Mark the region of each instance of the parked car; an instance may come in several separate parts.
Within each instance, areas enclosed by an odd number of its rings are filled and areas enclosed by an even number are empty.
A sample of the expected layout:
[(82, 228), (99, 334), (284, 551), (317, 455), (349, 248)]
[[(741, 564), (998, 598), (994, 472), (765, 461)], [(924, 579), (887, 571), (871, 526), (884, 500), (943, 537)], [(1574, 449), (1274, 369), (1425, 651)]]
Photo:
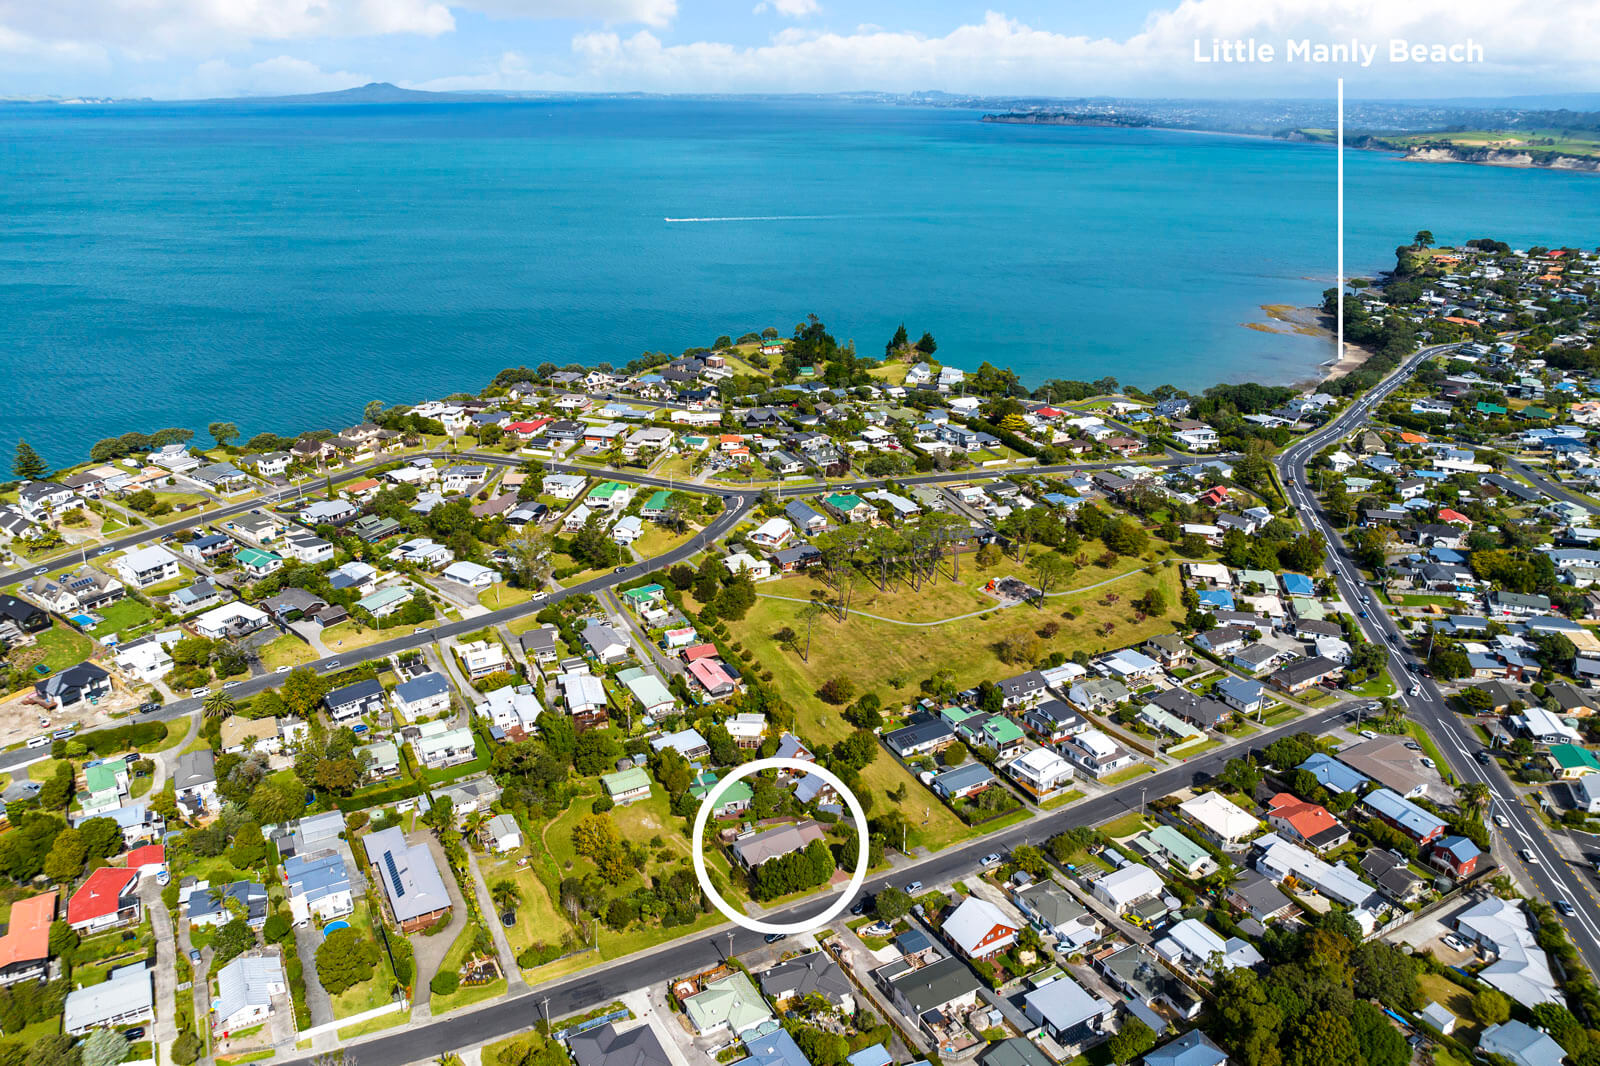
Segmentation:
[(1539, 865), (1540, 861), (1536, 853), (1530, 848), (1523, 848), (1518, 853), (1521, 859), (1528, 865)]
[(991, 866), (999, 862), (1002, 857), (997, 853), (991, 853), (984, 856), (981, 861), (982, 865), (986, 867)]
[(914, 880), (905, 886), (905, 890), (909, 895), (914, 895), (923, 888), (923, 883), (919, 880)]
[(1459, 951), (1463, 951), (1467, 950), (1466, 944), (1452, 933), (1445, 933), (1441, 938), (1442, 943), (1453, 950)]
[(769, 933), (764, 937), (765, 943), (770, 944), (780, 942), (786, 939), (787, 934), (781, 933)]

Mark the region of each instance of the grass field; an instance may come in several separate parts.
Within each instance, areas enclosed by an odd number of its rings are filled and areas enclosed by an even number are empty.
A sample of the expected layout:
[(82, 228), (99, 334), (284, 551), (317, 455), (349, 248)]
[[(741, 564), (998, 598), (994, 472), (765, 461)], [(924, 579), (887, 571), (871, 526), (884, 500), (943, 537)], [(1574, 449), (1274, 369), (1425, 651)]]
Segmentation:
[(1478, 1028), (1471, 1011), (1471, 993), (1455, 983), (1440, 975), (1432, 973), (1422, 973), (1418, 979), (1418, 986), (1424, 998), (1440, 1004), (1456, 1015), (1458, 1021), (1453, 1034), (1475, 1044)]
[(654, 522), (645, 522), (643, 535), (631, 545), (633, 549), (642, 559), (650, 559), (665, 553), (682, 544), (694, 535), (694, 530), (681, 534), (676, 533), (666, 527)]
[(31, 671), (34, 666), (41, 664), (47, 667), (53, 674), (87, 659), (93, 650), (93, 642), (89, 637), (58, 621), (52, 628), (36, 634), (37, 643), (30, 647), (19, 647), (9, 655), (12, 665)]
[(1487, 148), (1513, 151), (1552, 152), (1575, 156), (1600, 156), (1600, 138), (1589, 136), (1575, 136), (1569, 131), (1553, 129), (1531, 130), (1476, 130), (1440, 132), (1385, 136), (1383, 141), (1402, 147), (1445, 144), (1471, 149)]
[(322, 630), (321, 639), (330, 652), (347, 652), (361, 649), (373, 644), (409, 635), (416, 629), (415, 625), (405, 624), (383, 629), (365, 628), (358, 631), (354, 622), (342, 622)]
[(261, 648), (259, 654), (264, 667), (272, 671), (281, 666), (294, 666), (310, 662), (317, 658), (315, 651), (301, 639), (291, 634), (284, 634)]
[[(772, 670), (783, 694), (796, 705), (803, 734), (837, 742), (851, 730), (815, 693), (825, 681), (840, 675), (854, 681), (859, 691), (878, 691), (888, 705), (918, 696), (920, 682), (944, 668), (954, 673), (957, 688), (1011, 676), (1028, 668), (1024, 663), (1007, 664), (999, 660), (996, 647), (1008, 637), (1034, 637), (1048, 623), (1059, 627), (1052, 637), (1037, 638), (1040, 658), (1051, 652), (1099, 651), (1132, 645), (1171, 627), (1167, 620), (1155, 617), (1135, 622), (1130, 604), (1154, 586), (1162, 590), (1169, 605), (1178, 603), (1177, 570), (1161, 567), (1154, 576), (1137, 573), (1116, 584), (1117, 603), (1103, 605), (1100, 590), (1049, 600), (1046, 610), (1024, 605), (950, 623), (910, 626), (853, 615), (841, 623), (826, 615), (816, 621), (808, 660), (777, 644), (773, 635), (787, 626), (804, 635), (803, 603), (765, 598), (770, 593), (808, 599), (809, 578), (790, 579), (761, 586), (762, 596), (743, 621), (730, 624), (737, 638), (754, 651), (762, 667)], [(898, 611), (929, 613), (915, 605), (916, 595), (894, 590), (857, 599), (851, 608), (895, 618)], [(927, 597), (946, 599), (935, 611), (943, 618), (951, 600), (968, 596), (971, 590), (949, 585), (950, 591), (929, 589)], [(1064, 615), (1081, 608), (1078, 618)]]
[(89, 632), (97, 639), (102, 639), (113, 634), (125, 634), (157, 617), (155, 612), (141, 602), (130, 597), (126, 597), (110, 605), (95, 612), (103, 620)]
[(522, 604), (531, 599), (536, 590), (528, 588), (513, 587), (503, 582), (498, 582), (478, 595), (479, 605), (492, 609), (497, 609)]

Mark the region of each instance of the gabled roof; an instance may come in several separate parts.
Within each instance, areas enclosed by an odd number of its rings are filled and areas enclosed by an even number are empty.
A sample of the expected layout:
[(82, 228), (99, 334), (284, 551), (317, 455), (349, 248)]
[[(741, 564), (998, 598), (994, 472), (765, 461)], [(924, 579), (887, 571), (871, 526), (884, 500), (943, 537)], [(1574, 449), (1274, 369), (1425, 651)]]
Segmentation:
[(57, 893), (53, 890), (14, 903), (11, 908), (7, 932), (0, 940), (0, 971), (14, 964), (47, 959), (50, 954), (48, 943), (50, 926), (55, 916)]
[(67, 920), (74, 925), (111, 915), (118, 911), (120, 898), (138, 877), (137, 871), (122, 867), (103, 867), (92, 872), (81, 887), (69, 898), (67, 909)]

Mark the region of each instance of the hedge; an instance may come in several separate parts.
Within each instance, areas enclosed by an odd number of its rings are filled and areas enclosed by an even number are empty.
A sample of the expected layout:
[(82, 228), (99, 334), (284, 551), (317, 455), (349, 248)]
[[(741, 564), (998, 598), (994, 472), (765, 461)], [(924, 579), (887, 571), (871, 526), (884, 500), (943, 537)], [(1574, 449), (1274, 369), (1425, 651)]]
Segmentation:
[(83, 734), (74, 738), (85, 745), (88, 751), (98, 756), (129, 750), (135, 750), (148, 745), (160, 743), (167, 738), (169, 731), (166, 723), (159, 721), (143, 721), (135, 723), (128, 723)]

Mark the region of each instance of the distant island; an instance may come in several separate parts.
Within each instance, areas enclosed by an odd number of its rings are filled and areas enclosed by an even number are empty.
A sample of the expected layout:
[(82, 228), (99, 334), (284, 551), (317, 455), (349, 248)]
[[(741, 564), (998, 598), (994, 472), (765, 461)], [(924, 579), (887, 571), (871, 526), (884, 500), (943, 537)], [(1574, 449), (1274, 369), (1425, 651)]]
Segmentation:
[(1042, 110), (985, 114), (980, 121), (996, 123), (1100, 127), (1143, 128), (1153, 125), (1152, 119), (1142, 114), (1118, 114), (1102, 112), (1087, 112)]

